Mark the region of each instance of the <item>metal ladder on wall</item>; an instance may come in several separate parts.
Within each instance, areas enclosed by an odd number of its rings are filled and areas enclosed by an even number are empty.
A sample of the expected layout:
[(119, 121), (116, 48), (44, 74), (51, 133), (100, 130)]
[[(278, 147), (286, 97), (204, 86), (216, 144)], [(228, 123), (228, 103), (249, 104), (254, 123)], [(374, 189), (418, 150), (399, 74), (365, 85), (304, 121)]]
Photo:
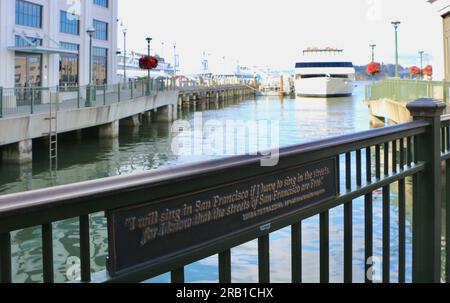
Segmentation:
[(58, 108), (58, 101), (56, 98), (52, 98), (50, 92), (49, 112), (49, 116), (45, 120), (49, 122), (49, 132), (45, 135), (48, 135), (49, 149), (49, 170), (52, 177), (55, 177), (58, 169), (58, 128), (57, 124)]

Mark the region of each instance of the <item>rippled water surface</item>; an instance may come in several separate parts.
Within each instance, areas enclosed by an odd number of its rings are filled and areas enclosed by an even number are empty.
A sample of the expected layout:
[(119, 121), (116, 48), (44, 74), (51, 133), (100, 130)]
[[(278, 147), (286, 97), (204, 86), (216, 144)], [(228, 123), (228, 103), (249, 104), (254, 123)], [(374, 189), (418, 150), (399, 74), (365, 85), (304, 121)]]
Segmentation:
[[(79, 138), (75, 134), (62, 136), (59, 152), (59, 170), (55, 179), (48, 174), (47, 150), (44, 143), (35, 142), (34, 165), (0, 166), (0, 193), (5, 194), (94, 179), (151, 170), (210, 159), (218, 156), (176, 156), (171, 151), (172, 134), (170, 124), (147, 124), (136, 128), (121, 128), (119, 140), (99, 140), (87, 131)], [(203, 119), (223, 121), (230, 120), (279, 121), (279, 137), (281, 147), (308, 142), (313, 140), (370, 129), (370, 120), (367, 107), (363, 104), (364, 88), (362, 83), (351, 98), (321, 99), (298, 98), (281, 100), (275, 97), (262, 98), (229, 103), (216, 109), (203, 112)], [(42, 281), (42, 275), (40, 227), (13, 232), (13, 263), (14, 281)], [(79, 248), (78, 219), (54, 223), (54, 244), (56, 281), (66, 281), (76, 269)], [(303, 279), (308, 282), (317, 282), (319, 278), (319, 224), (317, 216), (303, 222)], [(290, 228), (271, 234), (271, 277), (273, 282), (290, 282)], [(257, 243), (254, 241), (232, 249), (232, 276), (234, 282), (257, 282)], [(330, 275), (332, 281), (342, 281), (343, 255), (343, 212), (341, 206), (330, 212)], [(107, 253), (106, 221), (101, 213), (91, 216), (91, 237), (92, 271), (104, 270)], [(356, 281), (364, 281), (364, 201), (358, 199), (354, 204), (354, 264)], [(213, 282), (218, 280), (217, 257), (212, 257), (186, 267), (186, 277), (189, 282)], [(381, 196), (376, 193), (374, 207), (375, 256), (381, 256), (382, 216)], [(392, 224), (392, 269), (397, 267), (396, 247), (397, 235), (396, 224)], [(392, 219), (395, 223), (398, 215), (394, 190), (393, 198)], [(192, 122), (195, 113), (183, 112), (182, 118)], [(151, 280), (158, 282), (169, 282), (169, 276), (165, 275)], [(408, 257), (408, 273), (410, 273), (410, 254)], [(408, 222), (408, 239), (410, 239), (410, 227)]]

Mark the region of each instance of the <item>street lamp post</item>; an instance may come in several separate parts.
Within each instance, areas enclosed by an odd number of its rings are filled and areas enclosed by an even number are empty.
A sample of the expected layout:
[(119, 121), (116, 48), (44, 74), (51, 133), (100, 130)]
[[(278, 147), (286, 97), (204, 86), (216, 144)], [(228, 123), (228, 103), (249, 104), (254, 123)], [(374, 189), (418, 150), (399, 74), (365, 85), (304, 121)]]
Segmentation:
[(126, 89), (127, 89), (127, 78), (126, 61), (126, 52), (127, 54), (126, 45), (127, 29), (125, 29), (127, 28), (123, 29), (124, 48), (123, 55), (123, 61), (124, 79), (123, 88)]
[(176, 76), (177, 72), (177, 60), (176, 49), (176, 45), (174, 42), (173, 46), (174, 50), (174, 64), (173, 62), (174, 66), (173, 66), (174, 68), (174, 76)]
[(424, 51), (419, 51), (420, 59), (420, 64), (421, 76), (421, 80), (423, 80), (423, 57)]
[(396, 62), (395, 73), (395, 77), (398, 78), (399, 78), (399, 62), (398, 43), (398, 29), (401, 23), (400, 21), (393, 21), (395, 22), (391, 22), (395, 30), (395, 58)]
[(85, 107), (89, 107), (93, 106), (96, 100), (96, 97), (95, 88), (93, 84), (93, 36), (95, 32), (95, 28), (91, 27), (86, 31), (89, 36), (89, 83), (87, 87), (86, 94), (86, 98)]
[[(151, 91), (150, 86), (151, 82), (150, 77), (150, 69), (148, 69), (147, 87), (147, 95), (150, 95)], [(148, 56), (151, 56), (151, 43), (152, 39), (151, 37), (147, 37), (146, 39), (148, 47)]]
[(375, 49), (376, 45), (375, 44), (371, 44), (370, 46), (372, 51), (372, 62), (375, 62)]

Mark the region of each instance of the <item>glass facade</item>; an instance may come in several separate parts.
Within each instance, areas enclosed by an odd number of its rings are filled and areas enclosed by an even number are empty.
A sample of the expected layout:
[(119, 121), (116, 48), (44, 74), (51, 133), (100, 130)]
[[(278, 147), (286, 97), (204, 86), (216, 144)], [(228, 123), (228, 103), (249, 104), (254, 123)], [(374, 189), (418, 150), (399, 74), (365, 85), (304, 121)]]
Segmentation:
[(94, 38), (100, 40), (108, 40), (108, 23), (94, 19), (93, 22), (93, 26), (95, 29)]
[(93, 76), (94, 84), (98, 85), (102, 85), (107, 83), (107, 76), (108, 54), (108, 49), (106, 48), (97, 47), (93, 47)]
[[(83, 85), (87, 83), (80, 83), (80, 79), (86, 79), (88, 73), (87, 66), (88, 56), (84, 57), (83, 62), (79, 52), (86, 47), (82, 22), (87, 21), (95, 28), (94, 39), (108, 42), (110, 34), (109, 24), (112, 22), (108, 16), (114, 12), (104, 11), (105, 16), (97, 19), (84, 20), (80, 13), (75, 13), (71, 10), (49, 5), (47, 1), (23, 0), (14, 0), (15, 9), (13, 20), (16, 25), (14, 31), (18, 34), (13, 34), (16, 58), (16, 85), (20, 87), (33, 84), (41, 83), (41, 71), (44, 78), (50, 81), (45, 81), (44, 85), (54, 85), (67, 86)], [(96, 41), (103, 47), (93, 47), (93, 56), (92, 60), (94, 82), (99, 85), (106, 84), (108, 80), (108, 56), (115, 56), (115, 50), (107, 43)], [(47, 18), (59, 18), (58, 30), (59, 36), (49, 39)], [(109, 9), (112, 2), (108, 0), (88, 0), (86, 4), (95, 8), (85, 8), (97, 10)], [(58, 42), (52, 39), (59, 39), (59, 48), (74, 51), (66, 53), (58, 51)], [(59, 80), (49, 76), (59, 72)], [(26, 36), (18, 33), (32, 31)], [(44, 67), (42, 59), (47, 63)], [(51, 58), (58, 58), (56, 62)], [(22, 28), (23, 26), (31, 28), (28, 29)], [(77, 36), (72, 38), (66, 35)], [(49, 32), (54, 33), (54, 28)]]
[(15, 21), (17, 25), (30, 26), (28, 27), (42, 28), (42, 6), (37, 4), (26, 1), (20, 0), (16, 0), (15, 5)]
[[(75, 86), (79, 84), (79, 56), (75, 54), (60, 54), (60, 86)], [(64, 42), (60, 42), (60, 48), (79, 52), (79, 45), (71, 43)]]
[(96, 5), (101, 6), (107, 8), (109, 7), (109, 1), (107, 0), (95, 0), (92, 2)]
[(79, 35), (80, 31), (80, 29), (79, 31), (80, 25), (79, 16), (76, 15), (65, 11), (60, 11), (60, 32), (69, 34), (74, 35)]
[(43, 41), (39, 38), (35, 38), (29, 37), (23, 38), (22, 36), (16, 35), (15, 38), (15, 47), (23, 47), (38, 46), (42, 46)]

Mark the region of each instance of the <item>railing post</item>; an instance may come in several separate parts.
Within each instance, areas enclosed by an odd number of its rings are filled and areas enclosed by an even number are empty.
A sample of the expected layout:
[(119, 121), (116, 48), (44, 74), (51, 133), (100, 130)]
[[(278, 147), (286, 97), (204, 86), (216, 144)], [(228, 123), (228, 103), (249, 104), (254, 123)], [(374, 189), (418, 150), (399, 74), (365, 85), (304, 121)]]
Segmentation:
[(0, 87), (0, 118), (3, 118), (3, 87)]
[(104, 85), (103, 86), (103, 105), (106, 106), (106, 92), (107, 88), (106, 84)]
[(30, 92), (31, 90), (31, 103), (30, 110), (30, 114), (34, 114), (34, 90), (31, 86)]
[(80, 96), (81, 98), (80, 93), (80, 86), (78, 86), (77, 89), (77, 108), (80, 109)]
[(424, 171), (416, 176), (413, 183), (414, 188), (413, 209), (413, 283), (440, 283), (441, 275), (441, 238), (442, 228), (441, 224), (442, 200), (441, 151), (441, 116), (446, 107), (446, 104), (430, 98), (422, 98), (414, 101), (406, 106), (415, 120), (424, 120), (430, 123), (425, 134), (417, 136), (415, 139), (416, 162), (424, 162), (426, 166)]
[(136, 83), (132, 82), (131, 83), (130, 87), (131, 93), (131, 99), (134, 99), (134, 84)]

